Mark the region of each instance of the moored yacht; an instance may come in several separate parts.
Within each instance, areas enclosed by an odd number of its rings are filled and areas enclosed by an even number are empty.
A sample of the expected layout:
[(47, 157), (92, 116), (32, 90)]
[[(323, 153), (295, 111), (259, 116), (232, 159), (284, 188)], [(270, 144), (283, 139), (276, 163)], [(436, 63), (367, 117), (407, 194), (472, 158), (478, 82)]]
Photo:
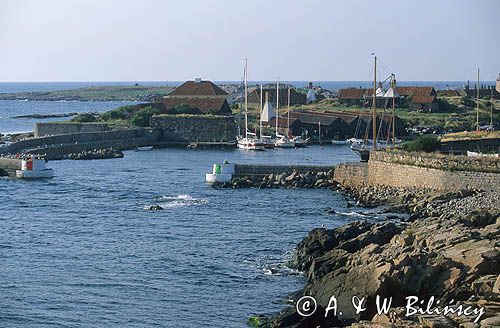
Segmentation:
[(260, 140), (256, 138), (256, 134), (248, 131), (248, 96), (247, 73), (247, 60), (245, 57), (244, 81), (244, 90), (245, 112), (245, 132), (244, 137), (238, 138), (237, 142), (237, 146), (239, 149), (252, 150), (265, 150), (265, 143)]

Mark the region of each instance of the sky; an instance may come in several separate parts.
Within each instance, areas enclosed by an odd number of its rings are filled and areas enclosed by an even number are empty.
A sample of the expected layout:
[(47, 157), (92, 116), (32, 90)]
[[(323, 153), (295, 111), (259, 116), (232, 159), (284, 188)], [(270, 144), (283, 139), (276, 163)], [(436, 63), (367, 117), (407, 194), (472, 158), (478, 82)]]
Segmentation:
[(372, 78), (373, 63), (372, 52), (376, 53), (380, 63), (380, 78), (394, 72), (401, 81), (453, 81), (476, 80), (478, 66), (481, 70), (481, 80), (494, 80), (500, 72), (500, 0), (414, 0), (410, 1), (368, 0), (337, 1), (333, 0), (250, 0), (134, 0), (0, 0), (0, 81), (174, 81), (191, 80), (197, 77), (214, 80), (240, 80), (243, 73), (244, 58), (248, 59), (248, 80), (275, 80), (278, 76), (284, 81), (345, 81), (368, 80)]

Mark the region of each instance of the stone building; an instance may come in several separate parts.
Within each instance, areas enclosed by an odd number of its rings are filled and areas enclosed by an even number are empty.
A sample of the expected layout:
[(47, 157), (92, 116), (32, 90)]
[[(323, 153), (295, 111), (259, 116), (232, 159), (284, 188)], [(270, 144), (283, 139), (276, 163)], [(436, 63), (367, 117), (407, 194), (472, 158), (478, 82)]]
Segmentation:
[(499, 75), (497, 79), (496, 80), (496, 89), (497, 93), (500, 93), (500, 72)]
[(226, 115), (232, 115), (231, 109), (226, 99), (230, 95), (210, 81), (204, 81), (198, 78), (193, 81), (187, 81), (172, 91), (171, 93), (164, 97), (155, 99), (154, 107), (158, 108), (162, 114), (169, 114), (175, 106), (186, 105), (199, 110), (204, 114)]
[(169, 114), (174, 107), (181, 105), (187, 105), (192, 108), (199, 109), (203, 114), (226, 115), (232, 115), (231, 109), (226, 99), (222, 98), (196, 98), (180, 98), (166, 98), (160, 99), (157, 103), (161, 113), (164, 114)]

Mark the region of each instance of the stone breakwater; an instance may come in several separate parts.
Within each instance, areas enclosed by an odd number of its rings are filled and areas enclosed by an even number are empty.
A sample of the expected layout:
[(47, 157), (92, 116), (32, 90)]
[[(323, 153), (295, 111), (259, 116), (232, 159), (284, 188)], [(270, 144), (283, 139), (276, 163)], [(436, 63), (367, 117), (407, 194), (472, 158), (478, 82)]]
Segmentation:
[(87, 150), (80, 152), (76, 153), (72, 153), (65, 155), (63, 155), (60, 159), (83, 160), (105, 159), (116, 158), (123, 158), (124, 156), (123, 152), (119, 150), (112, 149), (111, 147), (107, 149), (99, 149)]
[(241, 175), (234, 176), (230, 182), (217, 184), (214, 187), (229, 188), (248, 188), (252, 187), (261, 189), (266, 188), (326, 188), (335, 186), (337, 184), (333, 179), (333, 170), (314, 172), (309, 171), (305, 172), (300, 172), (296, 170), (286, 172), (265, 174)]
[[(304, 271), (307, 279), (306, 287), (291, 296), (294, 304), (270, 319), (257, 318), (261, 327), (328, 327), (332, 326), (379, 327), (500, 327), (500, 207), (497, 201), (500, 196), (499, 191), (460, 190), (449, 192), (434, 192), (423, 189), (406, 189), (360, 186), (345, 191), (361, 204), (372, 206), (383, 204), (391, 205), (390, 211), (403, 211), (412, 215), (406, 220), (383, 222), (359, 221), (334, 229), (313, 229), (297, 247), (290, 262), (291, 267)], [(433, 297), (440, 302), (441, 307), (450, 304), (484, 310), (477, 322), (473, 322), (478, 316), (436, 313), (417, 313), (408, 317), (405, 306), (408, 296), (416, 296), (426, 301)], [(304, 295), (313, 296), (317, 302), (317, 309), (312, 316), (305, 317), (298, 314), (295, 304)], [(377, 295), (383, 298), (392, 297), (392, 311), (387, 314), (377, 314), (375, 299)], [(325, 315), (331, 296), (335, 296), (343, 316)], [(353, 296), (366, 297), (365, 310), (356, 315), (351, 302)]]

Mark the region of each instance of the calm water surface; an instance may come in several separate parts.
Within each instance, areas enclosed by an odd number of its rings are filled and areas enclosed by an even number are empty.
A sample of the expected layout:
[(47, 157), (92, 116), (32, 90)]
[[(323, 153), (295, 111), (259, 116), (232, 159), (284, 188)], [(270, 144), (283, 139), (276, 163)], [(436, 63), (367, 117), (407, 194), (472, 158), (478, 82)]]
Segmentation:
[[(236, 150), (199, 150), (165, 149), (148, 152), (126, 152), (125, 158), (93, 161), (61, 161), (48, 163), (55, 169), (56, 176), (53, 180), (29, 182), (0, 178), (0, 327), (152, 327), (245, 327), (247, 318), (255, 313), (272, 313), (282, 308), (286, 294), (302, 288), (305, 278), (283, 266), (293, 248), (311, 228), (322, 226), (335, 227), (358, 218), (357, 208), (346, 209), (346, 199), (331, 190), (260, 190), (256, 189), (216, 190), (204, 184), (204, 175), (214, 162), (224, 160), (242, 163), (292, 163), (331, 164), (355, 159), (348, 147), (315, 147), (305, 149), (268, 151), (259, 153)], [(146, 211), (143, 207), (158, 204), (164, 207), (163, 211)], [(327, 215), (324, 210), (334, 208), (339, 214)]]

